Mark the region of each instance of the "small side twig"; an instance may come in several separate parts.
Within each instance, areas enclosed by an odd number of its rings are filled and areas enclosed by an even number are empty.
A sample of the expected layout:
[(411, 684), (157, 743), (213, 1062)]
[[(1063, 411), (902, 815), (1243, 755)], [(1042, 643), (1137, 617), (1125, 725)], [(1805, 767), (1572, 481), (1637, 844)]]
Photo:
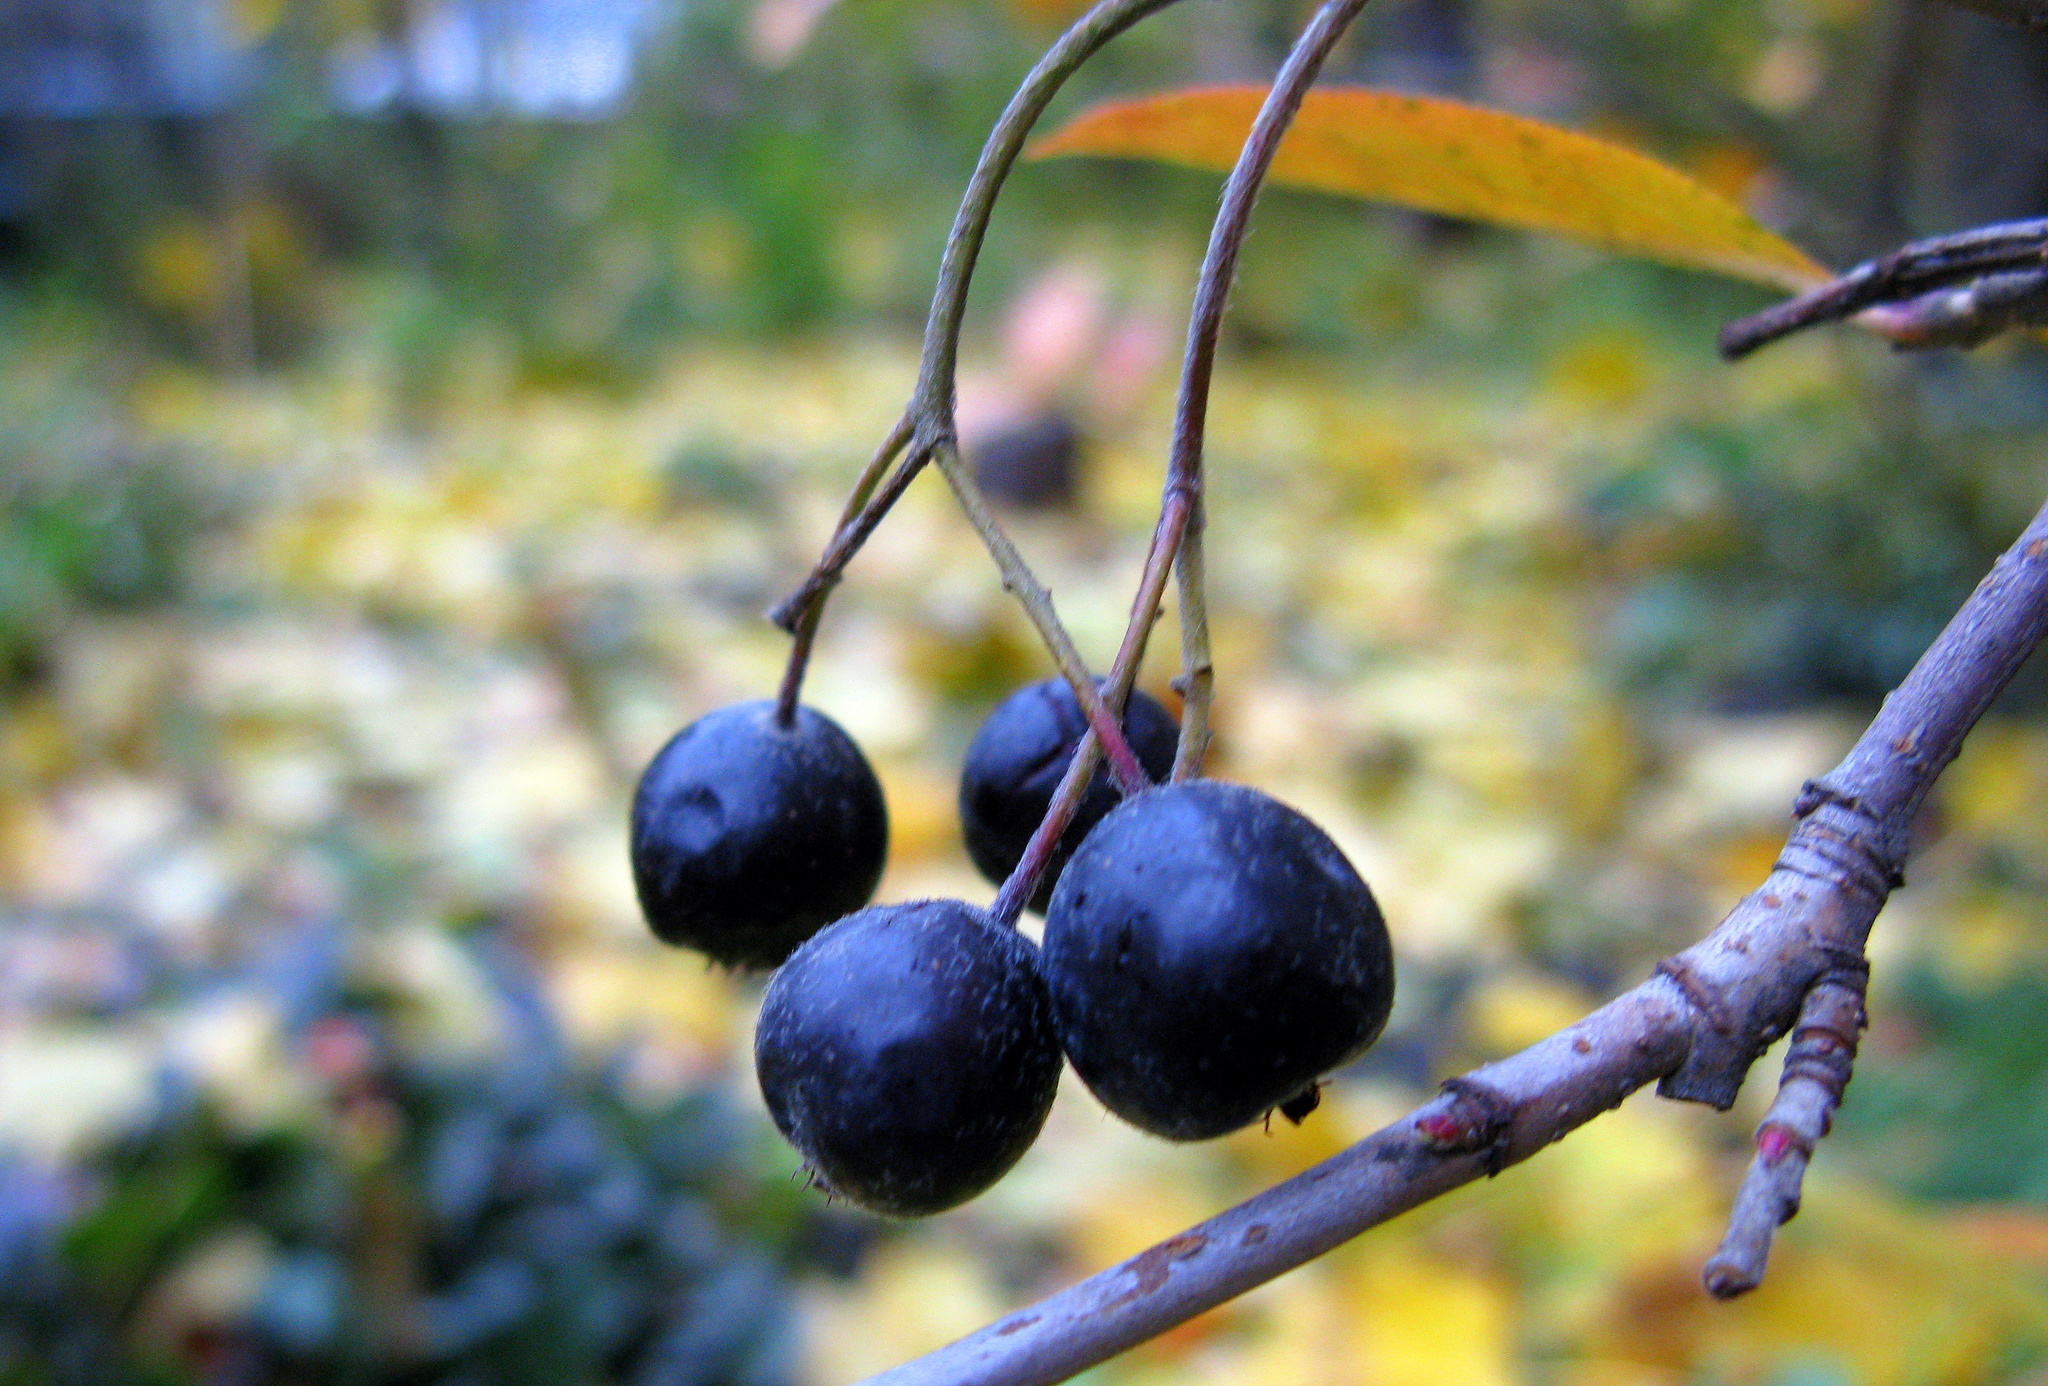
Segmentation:
[[(1834, 281), (1725, 327), (1719, 337), (1720, 354), (1733, 361), (1789, 334), (1820, 324), (1856, 316), (1881, 305), (1909, 305), (1932, 294), (1990, 276), (2048, 271), (2048, 219), (1985, 226), (1912, 243), (1856, 267)], [(2009, 284), (1986, 291), (1980, 309), (1985, 318), (1981, 335), (1969, 336), (1963, 318), (1975, 304), (1959, 301), (1942, 309), (1932, 305), (1916, 310), (1931, 321), (1925, 337), (1915, 336), (1913, 321), (1898, 321), (1881, 313), (1865, 316), (1864, 324), (1905, 348), (1973, 344), (2022, 319), (2023, 307), (2014, 307), (2014, 296), (2025, 298), (2025, 285)]]
[(1803, 1177), (1818, 1142), (1827, 1135), (1852, 1073), (1864, 1012), (1869, 967), (1860, 957), (1824, 975), (1807, 994), (1786, 1057), (1779, 1092), (1756, 1133), (1756, 1152), (1736, 1196), (1724, 1241), (1703, 1269), (1703, 1284), (1719, 1299), (1735, 1298), (1761, 1284), (1775, 1230), (1799, 1210)]
[(1858, 323), (1880, 334), (1901, 350), (1974, 347), (2013, 328), (2048, 326), (2048, 267), (1988, 274), (1966, 284), (1927, 293), (1902, 303), (1873, 306), (1858, 315)]

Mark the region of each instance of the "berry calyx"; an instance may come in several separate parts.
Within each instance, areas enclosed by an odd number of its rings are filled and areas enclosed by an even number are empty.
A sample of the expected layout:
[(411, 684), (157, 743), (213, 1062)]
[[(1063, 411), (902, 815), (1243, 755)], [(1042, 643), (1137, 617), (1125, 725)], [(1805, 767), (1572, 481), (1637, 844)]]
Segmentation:
[(1111, 1111), (1147, 1131), (1179, 1141), (1214, 1137), (1248, 1124), (1272, 1109), (1305, 1115), (1317, 1080), (1377, 1039), (1391, 1008), (1394, 980), (1389, 935), (1369, 889), (1327, 835), (1301, 814), (1256, 790), (1207, 780), (1169, 784), (1128, 800), (1100, 822), (1069, 862), (1050, 903), (1041, 964), (1066, 1052), (1086, 1085)]
[[(1053, 678), (1022, 687), (996, 706), (981, 726), (967, 751), (958, 799), (963, 835), (970, 858), (985, 878), (999, 886), (1016, 867), (1041, 820), (1088, 726), (1073, 689), (1061, 678)], [(1178, 735), (1178, 723), (1156, 699), (1134, 689), (1126, 704), (1121, 724), (1133, 752), (1152, 779), (1162, 779), (1172, 770)], [(1043, 914), (1064, 865), (1092, 828), (1119, 803), (1119, 795), (1104, 768), (1098, 767), (1072, 822), (1060, 839), (1028, 907)]]
[(1006, 1173), (1035, 1139), (1055, 1094), (1062, 1056), (1031, 942), (958, 900), (927, 900), (865, 909), (827, 927), (797, 950), (773, 977), (764, 996), (755, 1038), (756, 1075), (774, 1123), (827, 1190), (877, 1212), (908, 1218), (942, 1211), (977, 1195)]
[(718, 709), (684, 728), (656, 754), (638, 783), (631, 814), (631, 856), (636, 889), (644, 914), (656, 935), (667, 943), (694, 948), (732, 967), (773, 968), (823, 925), (867, 903), (880, 879), (887, 848), (887, 812), (879, 782), (858, 746), (833, 720), (802, 706), (789, 727), (778, 723), (773, 702), (755, 701)]

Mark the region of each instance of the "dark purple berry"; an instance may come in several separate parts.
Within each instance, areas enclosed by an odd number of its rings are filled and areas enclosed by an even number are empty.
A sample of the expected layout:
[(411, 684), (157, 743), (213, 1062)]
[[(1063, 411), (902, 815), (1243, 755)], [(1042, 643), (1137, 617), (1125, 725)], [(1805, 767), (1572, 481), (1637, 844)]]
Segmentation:
[[(1077, 698), (1063, 678), (1053, 678), (1026, 686), (1010, 695), (989, 714), (968, 749), (960, 786), (959, 808), (968, 854), (985, 878), (999, 886), (1016, 866), (1043, 817), (1087, 726)], [(1126, 703), (1122, 723), (1125, 736), (1146, 772), (1157, 781), (1172, 771), (1179, 725), (1158, 701), (1135, 689)], [(1071, 824), (1063, 835), (1028, 907), (1043, 914), (1064, 865), (1089, 831), (1119, 803), (1119, 795), (1104, 769), (1098, 768)]]
[(1067, 1053), (1084, 1082), (1110, 1110), (1149, 1132), (1182, 1141), (1216, 1136), (1248, 1124), (1274, 1108), (1305, 1114), (1319, 1077), (1359, 1053), (1379, 1035), (1391, 1006), (1394, 981), (1389, 937), (1371, 892), (1329, 838), (1307, 818), (1261, 792), (1206, 779), (1162, 786), (1127, 801), (1102, 821), (1074, 855), (1051, 900), (1041, 964)]
[(826, 928), (795, 952), (771, 980), (764, 998), (755, 1039), (756, 1074), (774, 1122), (827, 1190), (877, 1212), (906, 1217), (940, 1212), (977, 1195), (1001, 1177), (1033, 1143), (1053, 1099), (1062, 1060), (1033, 944), (962, 901), (928, 900), (865, 909)]
[(639, 901), (653, 931), (667, 943), (694, 948), (732, 966), (773, 967), (826, 923), (859, 908), (870, 899), (882, 873), (887, 847), (887, 813), (880, 785), (860, 749), (834, 721), (803, 707), (788, 729), (777, 724), (773, 703), (760, 701), (720, 708), (684, 728), (659, 751), (640, 779), (631, 814), (631, 857)]

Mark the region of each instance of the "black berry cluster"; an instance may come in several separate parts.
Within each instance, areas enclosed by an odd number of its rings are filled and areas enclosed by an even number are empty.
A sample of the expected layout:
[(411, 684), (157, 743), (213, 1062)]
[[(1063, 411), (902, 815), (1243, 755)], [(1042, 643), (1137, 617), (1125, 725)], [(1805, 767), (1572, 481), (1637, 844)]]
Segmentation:
[[(786, 726), (768, 702), (735, 706), (702, 717), (661, 749), (641, 780), (633, 811), (633, 863), (641, 900), (656, 934), (738, 967), (773, 967), (754, 1042), (757, 1072), (770, 1114), (824, 1189), (880, 1213), (917, 1217), (958, 1205), (996, 1182), (1034, 1141), (1054, 1096), (1063, 1053), (1103, 1104), (1140, 1128), (1177, 1141), (1219, 1136), (1278, 1110), (1298, 1120), (1314, 1105), (1319, 1079), (1376, 1039), (1391, 1006), (1393, 975), (1388, 937), (1373, 895), (1328, 837), (1304, 816), (1253, 789), (1203, 779), (1154, 787), (1121, 802), (1107, 778), (1093, 781), (1045, 863), (1032, 900), (1047, 913), (1043, 950), (990, 914), (955, 899), (867, 907), (886, 853), (886, 815), (878, 783), (857, 747), (829, 718), (800, 708)], [(1076, 697), (1062, 681), (1024, 688), (997, 707), (971, 745), (959, 795), (964, 836), (975, 863), (994, 881), (1016, 870), (1087, 727)], [(1134, 695), (1122, 723), (1139, 763), (1156, 779), (1172, 767), (1176, 725), (1155, 699)]]

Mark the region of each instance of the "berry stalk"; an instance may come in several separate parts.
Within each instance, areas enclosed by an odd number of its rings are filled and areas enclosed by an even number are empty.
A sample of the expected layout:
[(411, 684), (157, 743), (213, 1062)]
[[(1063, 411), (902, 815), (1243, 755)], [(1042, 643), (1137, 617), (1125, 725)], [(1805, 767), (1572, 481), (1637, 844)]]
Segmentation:
[[(802, 684), (822, 614), (822, 588), (814, 598), (787, 612), (788, 601), (769, 612), (770, 619), (794, 637), (777, 700), (776, 722), (786, 730), (794, 725)], [(872, 495), (892, 461), (908, 443), (912, 432), (910, 415), (906, 414), (889, 434), (856, 481), (835, 529), (834, 543), (864, 515)], [(825, 587), (838, 580), (836, 570)]]
[(884, 484), (837, 530), (805, 581), (770, 612), (772, 621), (794, 634), (805, 612), (821, 603), (845, 567), (938, 447), (955, 444), (954, 406), (958, 343), (971, 279), (997, 195), (1015, 163), (1032, 128), (1063, 84), (1114, 37), (1176, 0), (1101, 0), (1057, 40), (1023, 81), (991, 131), (965, 192), (945, 248), (926, 329), (918, 379), (909, 409), (864, 476), (877, 476), (888, 458), (909, 444), (911, 451)]
[(857, 480), (827, 546), (803, 583), (768, 612), (771, 623), (794, 635), (808, 612), (822, 605), (825, 596), (838, 581), (844, 569), (923, 464), (914, 454), (882, 483), (883, 473), (913, 438), (913, 415), (906, 412)]
[(947, 443), (935, 451), (934, 460), (1001, 573), (1004, 585), (1022, 606), (1074, 692), (1096, 742), (1107, 755), (1113, 780), (1127, 798), (1151, 786), (1151, 780), (1127, 742), (1118, 719), (1127, 690), (1117, 698), (1113, 711), (1057, 616), (1050, 593), (1035, 577), (988, 506), (986, 498), (954, 447)]
[(1328, 0), (1304, 30), (1279, 71), (1226, 184), (1201, 271), (1190, 321), (1166, 485), (1166, 497), (1186, 496), (1185, 518), (1179, 534), (1170, 536), (1162, 525), (1161, 538), (1176, 545), (1183, 669), (1180, 686), (1184, 698), (1181, 744), (1172, 778), (1177, 782), (1197, 775), (1208, 744), (1213, 675), (1207, 622), (1202, 537), (1205, 520), (1202, 461), (1207, 409), (1222, 318), (1252, 211), (1281, 141), (1328, 56), (1367, 0)]
[[(1014, 925), (1052, 862), (1059, 841), (1079, 810), (1101, 752), (1093, 725), (1082, 738), (1045, 814), (1014, 870), (1002, 885), (990, 911), (992, 918), (1005, 925)], [(1153, 625), (1157, 618), (1174, 557), (1172, 549), (1158, 541), (1158, 534), (1185, 524), (1186, 496), (1168, 496), (1132, 607), (1132, 617), (1101, 694), (1105, 705), (1120, 712), (1130, 694)]]

